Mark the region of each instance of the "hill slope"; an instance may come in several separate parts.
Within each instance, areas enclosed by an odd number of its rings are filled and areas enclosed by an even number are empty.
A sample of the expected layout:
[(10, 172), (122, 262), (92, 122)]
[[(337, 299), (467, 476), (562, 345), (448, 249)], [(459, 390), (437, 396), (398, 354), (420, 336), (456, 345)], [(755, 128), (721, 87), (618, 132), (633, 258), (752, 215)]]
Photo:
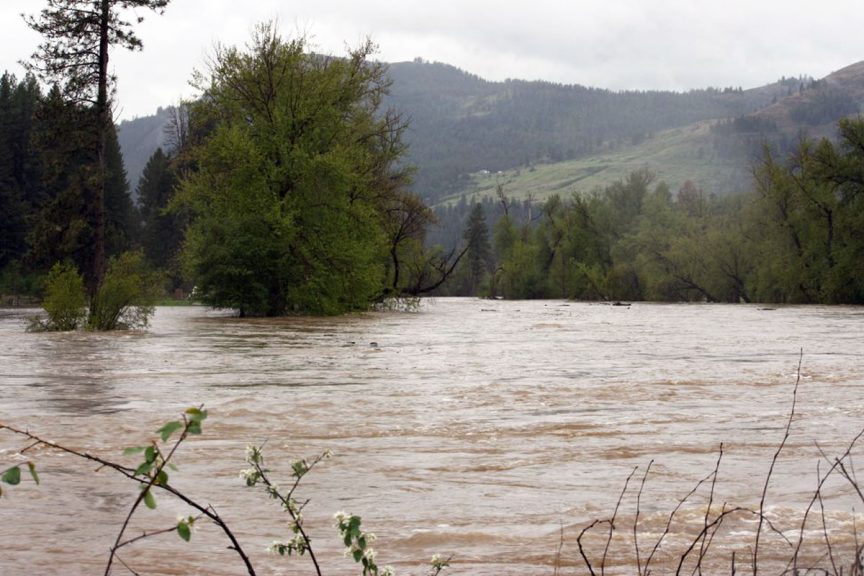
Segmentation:
[[(782, 149), (795, 143), (800, 133), (829, 137), (838, 118), (860, 112), (864, 98), (864, 62), (852, 65), (815, 82), (806, 78), (784, 78), (772, 84), (748, 90), (710, 88), (685, 92), (618, 92), (581, 86), (512, 80), (492, 83), (448, 65), (416, 61), (391, 64), (392, 90), (386, 105), (402, 112), (411, 122), (405, 139), (410, 146), (407, 162), (417, 167), (414, 189), (431, 204), (449, 201), (466, 193), (486, 192), (504, 177), (512, 191), (541, 197), (557, 191), (588, 190), (615, 180), (635, 168), (649, 167), (673, 187), (688, 179), (712, 193), (727, 193), (743, 186), (754, 154), (766, 140)], [(171, 109), (160, 109), (156, 116), (121, 123), (119, 133), (132, 189), (154, 148), (162, 144)]]

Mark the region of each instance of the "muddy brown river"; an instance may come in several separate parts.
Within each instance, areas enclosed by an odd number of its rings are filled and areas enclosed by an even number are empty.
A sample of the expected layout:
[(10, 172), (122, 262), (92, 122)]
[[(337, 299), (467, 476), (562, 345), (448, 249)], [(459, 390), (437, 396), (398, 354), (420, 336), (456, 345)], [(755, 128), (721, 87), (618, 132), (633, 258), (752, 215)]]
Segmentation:
[[(189, 406), (204, 404), (210, 413), (203, 432), (179, 448), (171, 483), (198, 501), (211, 504), (234, 530), (260, 574), (314, 574), (308, 558), (281, 558), (265, 551), (273, 540), (290, 538), (285, 517), (265, 494), (245, 487), (240, 477), (246, 444), (262, 444), (272, 476), (283, 485), (290, 483), (290, 460), (330, 449), (335, 455), (305, 478), (298, 491), (313, 544), (328, 576), (361, 573), (343, 553), (332, 517), (339, 510), (361, 515), (364, 528), (377, 534), (377, 563), (395, 567), (397, 574), (423, 574), (432, 554), (452, 555), (451, 575), (589, 574), (576, 545), (581, 530), (595, 519), (610, 518), (629, 475), (638, 467), (621, 502), (604, 573), (636, 574), (644, 565), (678, 501), (713, 471), (723, 442), (723, 454), (712, 496), (709, 479), (681, 507), (650, 563), (651, 574), (675, 573), (677, 560), (709, 517), (736, 506), (757, 508), (772, 457), (784, 435), (803, 349), (796, 413), (787, 444), (776, 464), (765, 504), (766, 517), (790, 542), (763, 526), (760, 547), (765, 574), (780, 574), (801, 532), (801, 518), (823, 473), (864, 425), (864, 309), (849, 307), (783, 307), (634, 304), (630, 307), (568, 302), (505, 302), (468, 299), (425, 300), (416, 312), (378, 312), (335, 318), (239, 319), (203, 308), (159, 308), (148, 332), (39, 334), (25, 333), (27, 310), (0, 310), (0, 420), (76, 449), (132, 465), (121, 449), (153, 440), (155, 430)], [(0, 471), (29, 458), (37, 464), (43, 482), (6, 486), (0, 502), (0, 575), (102, 574), (112, 541), (139, 489), (113, 472), (44, 448), (18, 454), (29, 442), (0, 430)], [(114, 574), (245, 574), (245, 569), (216, 527), (201, 521), (187, 544), (174, 534), (148, 538), (124, 549)], [(864, 530), (863, 504), (848, 480), (829, 478), (803, 532), (802, 563), (850, 570), (858, 530)], [(743, 513), (724, 520), (704, 558), (704, 574), (730, 574), (733, 552), (739, 573), (746, 573), (758, 520)], [(137, 512), (128, 535), (169, 527), (189, 508), (157, 493), (158, 509)], [(609, 525), (601, 524), (582, 538), (597, 575)]]

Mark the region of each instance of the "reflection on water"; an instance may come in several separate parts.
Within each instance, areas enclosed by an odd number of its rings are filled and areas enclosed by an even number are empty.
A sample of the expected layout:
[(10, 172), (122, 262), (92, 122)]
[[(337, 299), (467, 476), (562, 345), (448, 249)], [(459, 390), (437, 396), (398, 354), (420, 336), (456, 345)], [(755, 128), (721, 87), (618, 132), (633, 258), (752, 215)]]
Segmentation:
[[(306, 522), (333, 575), (357, 572), (341, 555), (330, 515), (343, 509), (363, 516), (364, 526), (378, 534), (379, 562), (415, 572), (434, 553), (455, 554), (455, 574), (550, 574), (563, 525), (565, 541), (561, 562), (571, 570), (579, 563), (575, 537), (588, 521), (609, 515), (631, 470), (654, 460), (641, 505), (639, 524), (658, 535), (675, 503), (714, 467), (721, 441), (726, 444), (715, 501), (753, 506), (787, 419), (800, 349), (805, 350), (797, 419), (771, 488), (770, 510), (780, 518), (792, 518), (812, 496), (820, 448), (835, 455), (864, 424), (864, 314), (857, 308), (794, 307), (765, 310), (752, 306), (634, 304), (630, 307), (554, 302), (495, 302), (464, 299), (426, 301), (418, 313), (375, 313), (335, 318), (239, 319), (198, 308), (159, 308), (151, 329), (142, 333), (27, 334), (24, 311), (0, 311), (0, 419), (106, 457), (117, 457), (123, 446), (143, 443), (164, 422), (188, 405), (206, 404), (212, 414), (203, 434), (181, 449), (176, 484), (212, 504), (231, 522), (265, 573), (282, 574), (298, 565), (261, 552), (274, 538), (287, 538), (284, 520), (264, 496), (245, 490), (237, 477), (246, 443), (265, 443), (272, 467), (288, 479), (290, 459), (331, 448), (337, 456), (315, 471), (300, 492), (310, 500)], [(55, 574), (61, 562), (67, 575), (97, 572), (136, 489), (66, 456), (36, 452), (45, 482), (39, 489), (23, 484), (0, 502), (0, 574)], [(207, 526), (186, 546), (175, 537), (147, 540), (125, 554), (148, 574), (236, 574), (242, 572), (215, 529)], [(184, 508), (163, 498), (157, 512), (140, 513), (136, 530), (169, 526)], [(855, 495), (838, 481), (825, 504), (838, 523), (849, 522)], [(0, 435), (0, 470), (22, 444)], [(755, 526), (729, 524), (746, 550)], [(625, 498), (620, 515), (633, 520), (633, 503)], [(704, 504), (686, 512), (699, 524)]]

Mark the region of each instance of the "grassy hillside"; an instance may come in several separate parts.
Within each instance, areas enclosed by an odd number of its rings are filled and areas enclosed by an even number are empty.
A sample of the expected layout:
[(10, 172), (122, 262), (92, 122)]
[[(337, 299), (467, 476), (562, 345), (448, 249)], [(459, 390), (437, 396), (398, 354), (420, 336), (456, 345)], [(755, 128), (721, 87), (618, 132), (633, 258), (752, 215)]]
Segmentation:
[(820, 80), (785, 78), (774, 84), (741, 92), (735, 91), (726, 92), (721, 96), (752, 108), (749, 112), (733, 116), (721, 116), (648, 134), (644, 139), (606, 141), (594, 151), (564, 161), (528, 164), (522, 167), (498, 170), (492, 168), (474, 171), (459, 189), (439, 199), (438, 205), (452, 205), (464, 196), (468, 199), (494, 196), (498, 185), (503, 185), (508, 196), (518, 200), (531, 198), (541, 201), (553, 194), (568, 195), (574, 192), (588, 192), (622, 179), (634, 170), (646, 168), (656, 175), (656, 181), (665, 181), (674, 193), (689, 179), (708, 194), (722, 195), (749, 188), (751, 167), (758, 161), (764, 144), (770, 145), (781, 154), (793, 149), (802, 136), (813, 138), (836, 138), (836, 123), (841, 117), (864, 113), (864, 61), (839, 70)]
[(662, 132), (636, 145), (628, 144), (583, 158), (499, 172), (484, 171), (472, 174), (469, 182), (462, 191), (442, 199), (441, 204), (458, 202), (463, 195), (471, 199), (495, 195), (498, 183), (503, 185), (506, 193), (511, 198), (522, 200), (530, 197), (541, 202), (553, 194), (568, 195), (574, 192), (588, 192), (622, 179), (634, 170), (646, 168), (656, 175), (656, 181), (665, 181), (674, 193), (688, 179), (709, 194), (723, 194), (736, 191), (749, 184), (749, 164), (748, 159), (717, 152), (710, 122), (703, 122)]

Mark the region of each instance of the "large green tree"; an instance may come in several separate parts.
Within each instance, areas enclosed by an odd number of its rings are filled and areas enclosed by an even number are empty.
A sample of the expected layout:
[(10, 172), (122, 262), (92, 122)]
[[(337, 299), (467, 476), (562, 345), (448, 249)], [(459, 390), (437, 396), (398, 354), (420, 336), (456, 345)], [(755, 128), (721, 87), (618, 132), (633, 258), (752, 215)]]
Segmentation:
[(279, 315), (294, 311), (333, 313), (365, 307), (385, 291), (389, 250), (395, 238), (384, 224), (396, 197), (404, 192), (407, 175), (396, 166), (404, 150), (400, 137), (405, 127), (400, 118), (381, 109), (382, 101), (389, 85), (384, 65), (369, 60), (374, 48), (369, 42), (342, 58), (310, 54), (303, 39), (284, 41), (271, 23), (259, 26), (247, 48), (218, 48), (208, 74), (198, 76), (202, 97), (191, 109), (192, 134), (207, 133), (194, 153), (194, 170), (183, 181), (176, 204), (188, 206), (194, 215), (185, 242), (185, 260), (205, 300), (215, 306), (236, 308), (246, 315)]

